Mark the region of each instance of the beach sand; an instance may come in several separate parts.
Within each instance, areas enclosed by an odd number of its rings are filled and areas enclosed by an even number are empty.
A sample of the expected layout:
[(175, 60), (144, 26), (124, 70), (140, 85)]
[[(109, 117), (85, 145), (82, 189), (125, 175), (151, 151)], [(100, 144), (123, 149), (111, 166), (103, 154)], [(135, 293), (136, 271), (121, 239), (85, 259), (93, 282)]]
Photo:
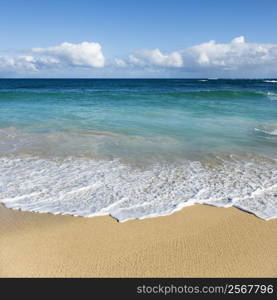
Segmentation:
[(223, 208), (201, 205), (191, 206), (169, 216), (138, 220), (133, 220), (123, 223), (119, 223), (109, 216), (89, 218), (34, 213), (11, 210), (0, 205), (0, 277), (277, 277), (277, 220), (264, 221), (252, 215), (234, 208)]

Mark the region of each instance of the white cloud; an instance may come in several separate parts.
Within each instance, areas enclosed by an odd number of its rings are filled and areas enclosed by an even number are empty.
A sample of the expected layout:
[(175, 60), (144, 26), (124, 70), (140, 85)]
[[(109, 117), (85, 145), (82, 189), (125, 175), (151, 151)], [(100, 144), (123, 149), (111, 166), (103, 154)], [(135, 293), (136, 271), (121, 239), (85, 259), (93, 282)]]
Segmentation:
[(0, 56), (0, 70), (5, 72), (9, 72), (13, 71), (18, 72), (32, 72), (37, 71), (37, 69), (35, 59), (33, 56), (19, 56), (15, 57), (9, 56)]
[(60, 45), (52, 47), (44, 48), (32, 48), (33, 53), (41, 55), (45, 55), (53, 59), (59, 60), (62, 63), (68, 64), (72, 66), (89, 67), (99, 68), (104, 67), (105, 63), (105, 59), (100, 44), (91, 42), (83, 42), (79, 44), (76, 44), (65, 42)]
[(150, 66), (169, 67), (182, 67), (183, 65), (183, 61), (182, 57), (180, 53), (176, 51), (170, 53), (164, 54), (158, 49), (153, 49), (155, 50), (144, 50), (138, 51), (129, 55), (129, 62), (134, 65), (139, 66)]
[(127, 65), (127, 64), (123, 59), (115, 58), (114, 61), (114, 65), (118, 67), (126, 67)]
[(240, 36), (235, 38), (230, 42), (233, 43), (245, 43), (245, 37), (244, 36)]
[(10, 56), (4, 55), (6, 56), (0, 56), (0, 74), (33, 74), (37, 73), (41, 70), (43, 69), (47, 69), (59, 64), (59, 60), (49, 57), (35, 57), (30, 55), (14, 56)]
[(192, 73), (205, 74), (209, 73), (218, 74), (222, 76), (228, 75), (235, 76), (266, 76), (277, 75), (277, 44), (270, 44), (250, 43), (246, 42), (244, 36), (240, 36), (233, 39), (228, 43), (218, 43), (213, 40), (184, 49), (164, 54), (158, 49), (137, 51), (129, 55), (128, 61), (132, 66), (149, 67), (173, 67), (178, 68), (178, 72), (186, 72), (186, 74)]
[(184, 60), (187, 60), (187, 66), (193, 68), (204, 69), (206, 68), (222, 70), (239, 70), (248, 71), (247, 67), (253, 70), (253, 68), (272, 68), (277, 66), (277, 44), (269, 44), (247, 43), (244, 37), (240, 36), (235, 38), (229, 43), (222, 44), (211, 41), (197, 45), (185, 50), (183, 53)]
[[(165, 74), (188, 77), (199, 76), (234, 77), (277, 77), (277, 44), (248, 43), (243, 36), (239, 36), (226, 43), (219, 43), (213, 40), (181, 50), (165, 53), (158, 49), (142, 50), (131, 52), (126, 59), (112, 58), (106, 63), (100, 44), (91, 42), (84, 42), (76, 44), (66, 42), (54, 47), (38, 48), (34, 48), (24, 55), (0, 55), (0, 74), (6, 76), (10, 74), (33, 74), (63, 74), (68, 74), (74, 69), (75, 74), (83, 74), (89, 76), (94, 72), (93, 74), (108, 74), (112, 77), (118, 73), (127, 77), (136, 74), (148, 76), (151, 73), (161, 76)], [(99, 71), (95, 71), (96, 67)]]

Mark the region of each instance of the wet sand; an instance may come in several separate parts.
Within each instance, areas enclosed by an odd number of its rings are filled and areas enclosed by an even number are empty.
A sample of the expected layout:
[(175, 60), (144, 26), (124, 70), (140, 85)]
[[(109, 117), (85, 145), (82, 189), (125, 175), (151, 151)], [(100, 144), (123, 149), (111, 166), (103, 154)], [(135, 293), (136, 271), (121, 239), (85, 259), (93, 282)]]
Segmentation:
[(277, 277), (277, 219), (265, 221), (235, 208), (223, 208), (201, 205), (191, 206), (169, 216), (140, 220), (136, 220), (120, 223), (108, 216), (89, 218), (33, 213), (11, 210), (0, 204), (0, 277)]

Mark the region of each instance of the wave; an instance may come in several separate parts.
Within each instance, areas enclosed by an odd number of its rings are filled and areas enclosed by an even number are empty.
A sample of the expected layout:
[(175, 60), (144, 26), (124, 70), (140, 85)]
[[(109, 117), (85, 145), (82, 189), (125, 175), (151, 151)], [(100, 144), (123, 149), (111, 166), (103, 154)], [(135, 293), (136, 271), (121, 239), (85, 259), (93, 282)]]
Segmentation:
[(264, 98), (268, 98), (276, 95), (275, 94), (261, 91), (260, 91), (238, 90), (200, 90), (196, 91), (176, 92), (172, 93), (172, 92), (165, 95), (174, 96), (179, 98), (200, 99), (231, 99), (229, 100), (236, 99), (249, 99)]
[(227, 207), (233, 206), (252, 213), (265, 220), (277, 217), (277, 200), (276, 196), (277, 184), (277, 174), (276, 161), (261, 159), (243, 159), (233, 156), (226, 160), (218, 158), (219, 163), (213, 166), (195, 161), (184, 161), (180, 165), (158, 164), (144, 168), (135, 168), (116, 160), (99, 160), (83, 158), (51, 159), (46, 159), (30, 156), (11, 156), (9, 157), (0, 157), (0, 200), (6, 207), (27, 211), (46, 212), (56, 214), (67, 214), (86, 217), (104, 215), (110, 215), (120, 221), (138, 218), (139, 219), (170, 214), (186, 206), (198, 203)]
[(270, 100), (277, 100), (277, 94), (276, 93), (268, 92), (267, 91), (267, 95)]
[(269, 135), (273, 136), (277, 136), (277, 129), (267, 130), (256, 128), (255, 129), (255, 130), (263, 133)]
[(0, 91), (0, 100), (10, 100), (25, 99), (30, 101), (39, 99), (56, 100), (64, 100), (68, 101), (71, 99), (80, 100), (87, 99), (85, 100), (95, 99), (96, 94), (105, 100), (112, 100), (121, 101), (132, 100), (134, 96), (136, 101), (138, 100), (137, 95), (141, 96), (141, 99), (146, 99), (150, 96), (151, 100), (153, 96), (168, 96), (189, 99), (201, 98), (206, 99), (228, 99), (261, 98), (259, 97), (272, 98), (277, 97), (277, 94), (272, 92), (267, 92), (255, 90), (202, 90), (174, 91), (161, 91), (159, 90), (155, 91), (151, 90), (143, 92), (139, 91), (122, 91), (116, 95), (113, 91), (96, 90), (81, 90), (83, 91), (77, 90), (59, 90), (61, 91), (53, 90), (30, 90), (26, 91), (22, 90), (4, 91)]
[(277, 83), (277, 80), (264, 80), (264, 82), (269, 83)]

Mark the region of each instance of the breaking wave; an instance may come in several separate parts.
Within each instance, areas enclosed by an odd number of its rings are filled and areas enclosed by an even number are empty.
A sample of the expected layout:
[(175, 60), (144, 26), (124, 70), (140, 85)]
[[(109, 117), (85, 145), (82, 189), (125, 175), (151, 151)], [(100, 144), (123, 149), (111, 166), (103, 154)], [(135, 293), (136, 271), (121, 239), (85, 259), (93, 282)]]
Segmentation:
[(227, 207), (232, 206), (248, 211), (263, 219), (277, 218), (277, 174), (276, 161), (259, 158), (242, 159), (233, 155), (227, 159), (219, 158), (217, 164), (213, 165), (196, 161), (185, 161), (181, 164), (157, 164), (142, 168), (134, 167), (116, 160), (98, 160), (83, 158), (48, 159), (31, 156), (8, 156), (0, 158), (0, 202), (8, 207), (27, 211), (46, 212), (56, 214), (68, 214), (76, 216), (85, 216), (110, 215), (120, 221), (125, 221), (131, 219), (167, 215), (184, 207), (198, 203)]

